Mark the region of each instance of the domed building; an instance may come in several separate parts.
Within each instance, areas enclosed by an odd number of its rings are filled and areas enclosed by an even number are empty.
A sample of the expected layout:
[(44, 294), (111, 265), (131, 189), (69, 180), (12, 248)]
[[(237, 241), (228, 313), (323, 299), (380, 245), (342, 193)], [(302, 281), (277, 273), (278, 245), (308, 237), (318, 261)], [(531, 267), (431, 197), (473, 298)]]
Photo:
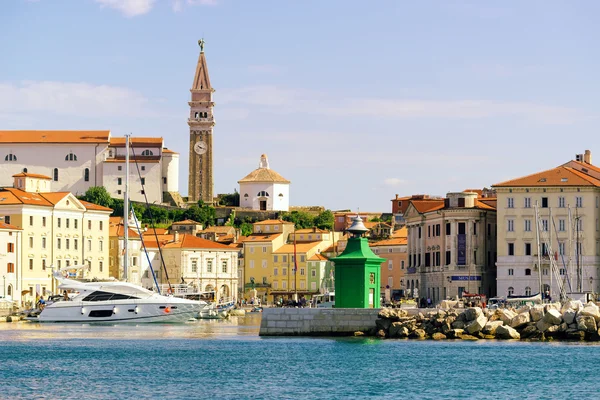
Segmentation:
[(259, 167), (238, 182), (240, 186), (240, 207), (264, 211), (289, 211), (289, 191), (290, 181), (282, 177), (281, 175), (270, 168), (267, 156), (263, 153), (260, 160)]

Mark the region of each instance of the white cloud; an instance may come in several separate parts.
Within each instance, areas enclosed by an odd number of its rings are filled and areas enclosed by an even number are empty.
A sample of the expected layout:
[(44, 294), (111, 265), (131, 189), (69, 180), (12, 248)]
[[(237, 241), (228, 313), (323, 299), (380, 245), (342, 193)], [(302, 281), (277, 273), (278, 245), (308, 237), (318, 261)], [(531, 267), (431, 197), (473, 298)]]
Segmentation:
[(335, 97), (331, 94), (301, 89), (292, 89), (269, 85), (264, 85), (221, 90), (220, 101), (226, 104), (244, 104), (272, 108), (268, 111), (283, 113), (305, 113), (341, 117), (353, 117), (362, 116), (380, 118), (394, 118), (398, 119), (421, 118), (470, 119), (515, 116), (550, 124), (564, 124), (591, 117), (574, 108), (517, 101), (498, 101), (482, 99), (440, 100), (372, 98), (355, 98)]
[(114, 86), (52, 81), (25, 81), (17, 83), (0, 82), (0, 109), (3, 113), (0, 117), (3, 120), (24, 115), (38, 115), (42, 114), (83, 116), (91, 117), (114, 116), (130, 116), (142, 112), (147, 115), (148, 99), (141, 94), (127, 88)]
[(100, 7), (106, 7), (114, 9), (122, 13), (128, 17), (133, 17), (145, 14), (149, 12), (153, 7), (157, 0), (94, 0), (102, 6)]
[(397, 178), (386, 178), (385, 180), (384, 178), (383, 184), (386, 186), (392, 186), (390, 187), (400, 186), (400, 185), (405, 183), (407, 181)]
[(217, 5), (217, 0), (172, 0), (172, 8), (174, 12), (179, 12), (183, 10), (185, 4), (186, 5), (190, 6), (201, 5), (212, 6)]

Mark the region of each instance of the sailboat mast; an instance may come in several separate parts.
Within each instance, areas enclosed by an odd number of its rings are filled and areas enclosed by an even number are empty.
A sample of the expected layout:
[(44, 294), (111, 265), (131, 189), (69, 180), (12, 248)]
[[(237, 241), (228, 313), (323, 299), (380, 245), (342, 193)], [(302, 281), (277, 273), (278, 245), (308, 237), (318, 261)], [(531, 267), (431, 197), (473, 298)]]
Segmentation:
[(576, 254), (577, 276), (577, 283), (578, 293), (582, 293), (582, 277), (580, 260), (580, 256), (581, 250), (580, 252), (579, 231), (579, 224), (580, 226), (579, 220), (578, 211), (576, 207), (576, 219), (575, 217), (576, 225)]
[[(549, 240), (549, 248), (545, 251), (549, 252), (550, 248), (552, 248), (552, 221), (553, 223), (552, 214), (552, 208), (549, 208), (549, 218), (548, 222)], [(553, 273), (550, 273), (550, 290), (552, 290), (553, 282)], [(549, 257), (554, 257), (554, 255), (552, 254), (548, 254)], [(552, 262), (551, 265), (550, 269), (552, 269)]]
[(573, 230), (572, 217), (570, 205), (569, 204), (568, 211), (568, 233), (569, 247), (568, 270), (567, 272), (569, 275), (572, 283), (573, 279), (573, 244)]
[(538, 268), (539, 288), (539, 294), (543, 293), (542, 276), (541, 252), (540, 238), (539, 219), (539, 206), (536, 200), (535, 211), (536, 219), (535, 223), (536, 227), (536, 238), (538, 262)]
[(124, 228), (124, 247), (123, 270), (123, 279), (126, 280), (128, 279), (128, 262), (129, 252), (128, 248), (129, 230), (128, 224), (129, 208), (129, 200), (128, 196), (129, 192), (129, 163), (130, 153), (129, 145), (130, 147), (129, 139), (130, 135), (125, 134), (125, 180), (124, 203), (123, 210), (124, 220), (123, 224)]

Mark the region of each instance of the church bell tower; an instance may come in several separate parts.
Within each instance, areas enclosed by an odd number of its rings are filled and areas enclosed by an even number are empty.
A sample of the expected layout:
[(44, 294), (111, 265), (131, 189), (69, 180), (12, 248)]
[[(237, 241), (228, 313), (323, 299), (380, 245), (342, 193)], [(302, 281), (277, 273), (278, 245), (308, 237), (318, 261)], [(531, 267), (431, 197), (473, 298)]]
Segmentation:
[(212, 134), (215, 123), (213, 115), (214, 104), (212, 97), (214, 90), (211, 86), (204, 51), (204, 39), (198, 41), (200, 51), (193, 83), (191, 90), (190, 112), (188, 123), (190, 132), (189, 155), (188, 202), (195, 203), (200, 200), (208, 204), (213, 204), (213, 163)]

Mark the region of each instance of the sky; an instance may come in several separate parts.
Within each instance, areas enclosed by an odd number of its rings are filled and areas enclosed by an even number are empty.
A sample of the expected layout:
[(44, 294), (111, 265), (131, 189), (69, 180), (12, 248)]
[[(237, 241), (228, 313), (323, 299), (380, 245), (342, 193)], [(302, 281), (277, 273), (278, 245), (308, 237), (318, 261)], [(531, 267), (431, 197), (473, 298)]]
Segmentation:
[(598, 49), (600, 3), (596, 1), (451, 1), (255, 0), (8, 0), (0, 2), (0, 129), (109, 129), (114, 136), (163, 136), (166, 147), (180, 153), (180, 193), (187, 195), (188, 159), (188, 103), (199, 51), (198, 39), (205, 38), (205, 51), (216, 105), (213, 144), (214, 193), (230, 193), (239, 188), (238, 181), (257, 167), (262, 153), (268, 154), (270, 167), (291, 181), (290, 205), (389, 213), (394, 195), (428, 194), (439, 195), (471, 188), (481, 188), (560, 165), (589, 149), (600, 158), (598, 142), (600, 90)]

